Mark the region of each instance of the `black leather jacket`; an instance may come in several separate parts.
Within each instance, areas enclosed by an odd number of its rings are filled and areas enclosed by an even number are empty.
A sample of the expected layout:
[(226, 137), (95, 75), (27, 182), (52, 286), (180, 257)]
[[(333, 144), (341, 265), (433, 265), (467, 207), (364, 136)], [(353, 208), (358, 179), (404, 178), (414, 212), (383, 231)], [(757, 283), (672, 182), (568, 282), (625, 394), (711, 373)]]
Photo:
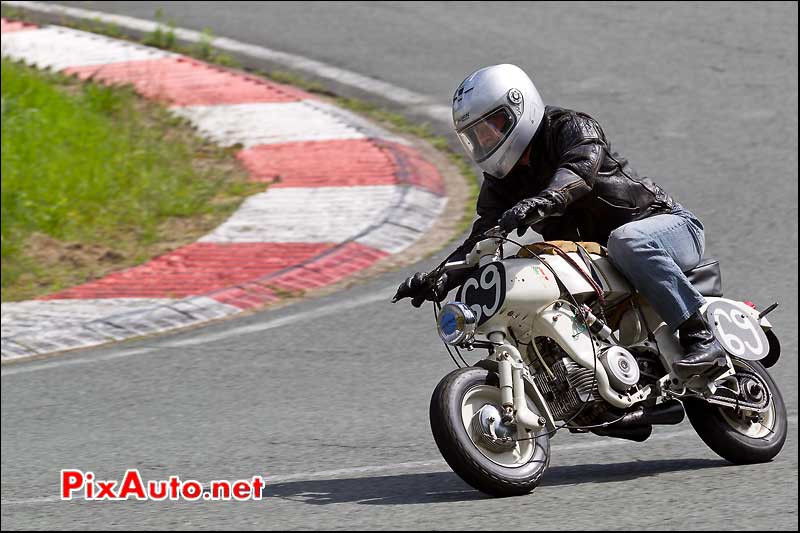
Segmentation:
[(594, 241), (606, 245), (610, 232), (626, 223), (671, 211), (675, 201), (661, 188), (648, 178), (638, 176), (625, 159), (611, 151), (611, 146), (599, 124), (587, 114), (547, 105), (542, 123), (533, 139), (529, 165), (518, 164), (504, 179), (497, 179), (486, 174), (477, 203), (478, 218), (474, 223), (470, 237), (451, 256), (452, 260), (462, 259), (483, 232), (496, 225), (502, 214), (521, 200), (537, 196), (547, 197), (555, 203), (554, 215), (532, 227), (546, 239)]

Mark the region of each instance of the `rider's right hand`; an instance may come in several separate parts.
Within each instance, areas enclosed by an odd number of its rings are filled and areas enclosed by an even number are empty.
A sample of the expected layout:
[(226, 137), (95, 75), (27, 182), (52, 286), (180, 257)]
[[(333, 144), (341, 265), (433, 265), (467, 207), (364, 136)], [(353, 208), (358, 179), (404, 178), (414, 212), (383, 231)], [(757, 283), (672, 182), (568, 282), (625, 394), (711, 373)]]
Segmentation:
[(433, 280), (431, 273), (417, 272), (415, 275), (408, 278), (401, 284), (392, 300), (393, 303), (408, 297), (412, 298), (411, 304), (415, 307), (420, 307), (426, 300), (437, 301), (441, 301), (445, 298), (447, 293), (446, 288), (447, 275), (444, 274)]

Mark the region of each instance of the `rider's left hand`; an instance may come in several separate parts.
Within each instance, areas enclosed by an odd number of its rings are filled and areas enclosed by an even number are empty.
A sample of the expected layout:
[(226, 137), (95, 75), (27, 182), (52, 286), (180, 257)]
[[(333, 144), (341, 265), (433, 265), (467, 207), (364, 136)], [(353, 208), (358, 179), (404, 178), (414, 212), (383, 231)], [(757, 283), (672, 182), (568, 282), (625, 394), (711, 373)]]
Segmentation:
[(518, 230), (517, 234), (521, 237), (527, 229), (523, 224), (526, 219), (541, 214), (547, 208), (551, 206), (552, 202), (546, 198), (538, 197), (534, 197), (528, 199), (522, 200), (513, 207), (504, 212), (499, 221), (499, 225), (507, 234), (516, 229)]

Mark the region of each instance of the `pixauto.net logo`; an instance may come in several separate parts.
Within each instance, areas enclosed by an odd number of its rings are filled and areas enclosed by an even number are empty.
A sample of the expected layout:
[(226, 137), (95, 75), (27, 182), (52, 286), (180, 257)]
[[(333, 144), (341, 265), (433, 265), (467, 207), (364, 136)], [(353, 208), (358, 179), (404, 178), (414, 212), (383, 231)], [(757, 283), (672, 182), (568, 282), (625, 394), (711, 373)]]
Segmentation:
[(137, 469), (128, 469), (121, 480), (101, 480), (96, 478), (93, 472), (65, 468), (61, 473), (61, 499), (66, 501), (77, 499), (96, 501), (146, 500), (161, 501), (167, 500), (208, 501), (236, 501), (261, 500), (265, 482), (261, 476), (255, 476), (250, 479), (232, 481), (224, 480), (214, 480), (205, 485), (195, 480), (181, 480), (179, 476), (171, 476), (166, 480), (152, 480), (144, 481)]

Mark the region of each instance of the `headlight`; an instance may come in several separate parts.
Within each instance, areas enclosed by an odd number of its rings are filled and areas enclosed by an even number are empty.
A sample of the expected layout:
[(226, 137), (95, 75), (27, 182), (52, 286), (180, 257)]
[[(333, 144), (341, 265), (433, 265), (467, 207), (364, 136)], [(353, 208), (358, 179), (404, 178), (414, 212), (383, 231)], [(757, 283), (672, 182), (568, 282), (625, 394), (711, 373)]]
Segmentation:
[(459, 302), (453, 302), (445, 305), (440, 312), (437, 318), (438, 333), (444, 342), (450, 345), (459, 345), (473, 338), (476, 328), (476, 317), (474, 313), (466, 304)]

